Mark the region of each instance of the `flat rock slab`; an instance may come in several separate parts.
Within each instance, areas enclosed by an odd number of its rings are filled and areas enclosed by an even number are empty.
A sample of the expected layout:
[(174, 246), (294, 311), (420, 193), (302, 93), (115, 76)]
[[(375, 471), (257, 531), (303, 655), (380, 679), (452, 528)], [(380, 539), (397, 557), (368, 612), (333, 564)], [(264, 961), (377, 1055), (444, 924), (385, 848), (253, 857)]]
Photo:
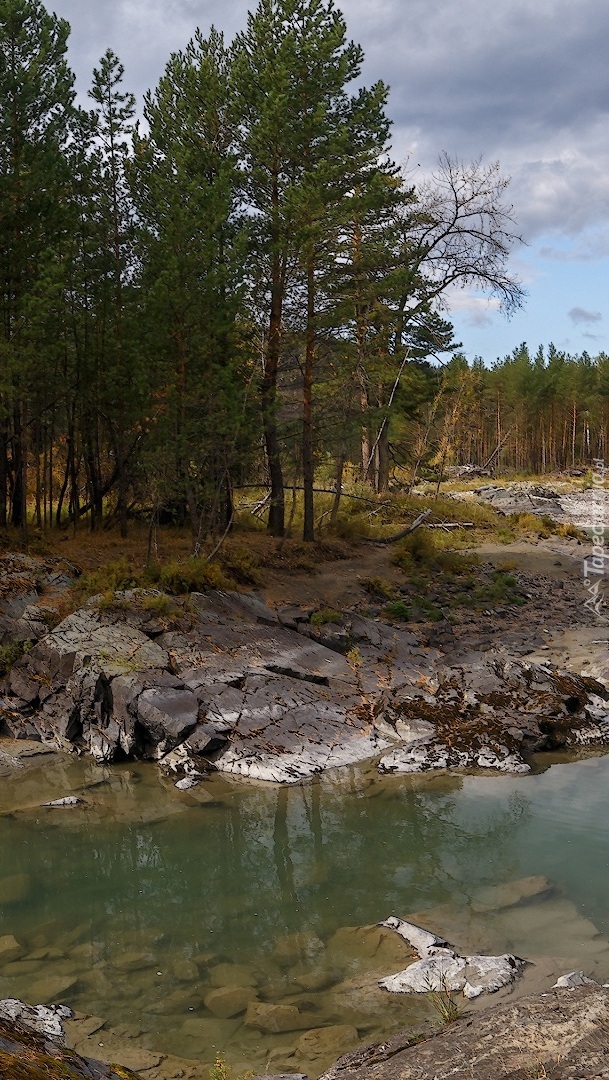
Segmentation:
[(463, 1018), (430, 1034), (429, 1028), (393, 1036), (385, 1042), (346, 1055), (321, 1076), (320, 1080), (471, 1080), (527, 1080), (533, 1076), (542, 1076), (552, 1080), (577, 1080), (582, 1077), (609, 1078), (609, 988), (587, 985), (570, 989), (553, 990)]

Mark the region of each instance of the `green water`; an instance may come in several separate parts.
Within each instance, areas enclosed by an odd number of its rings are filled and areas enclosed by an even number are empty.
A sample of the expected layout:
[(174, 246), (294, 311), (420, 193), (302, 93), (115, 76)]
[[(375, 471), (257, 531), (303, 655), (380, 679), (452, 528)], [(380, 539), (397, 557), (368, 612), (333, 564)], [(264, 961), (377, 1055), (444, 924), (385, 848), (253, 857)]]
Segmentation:
[[(43, 995), (45, 978), (57, 978), (52, 998), (140, 1033), (146, 1045), (209, 1061), (217, 1048), (241, 1066), (299, 1069), (307, 1055), (292, 1056), (299, 1033), (264, 1037), (243, 1026), (243, 1016), (219, 1021), (204, 1008), (203, 999), (218, 983), (219, 963), (250, 965), (263, 1000), (298, 1004), (324, 1024), (350, 1024), (363, 1042), (403, 1025), (412, 1007), (403, 999), (352, 998), (350, 984), (383, 963), (340, 937), (341, 928), (373, 924), (393, 914), (423, 918), (430, 929), (450, 934), (456, 947), (565, 958), (606, 979), (609, 975), (607, 890), (609, 883), (609, 756), (556, 764), (539, 775), (520, 777), (379, 778), (366, 771), (346, 771), (311, 785), (282, 788), (234, 783), (216, 776), (193, 795), (180, 795), (149, 766), (119, 767), (111, 772), (78, 762), (44, 767), (0, 782), (0, 897), (6, 880), (16, 895), (0, 904), (0, 935), (13, 934), (24, 947), (24, 956), (0, 968), (0, 997)], [(484, 889), (530, 875), (547, 875), (555, 888), (548, 898), (504, 912), (479, 913), (475, 901)], [(69, 791), (83, 794), (85, 808), (42, 811), (38, 803)], [(328, 971), (326, 982), (304, 996), (297, 976), (319, 974)], [(388, 956), (386, 974), (400, 967)]]

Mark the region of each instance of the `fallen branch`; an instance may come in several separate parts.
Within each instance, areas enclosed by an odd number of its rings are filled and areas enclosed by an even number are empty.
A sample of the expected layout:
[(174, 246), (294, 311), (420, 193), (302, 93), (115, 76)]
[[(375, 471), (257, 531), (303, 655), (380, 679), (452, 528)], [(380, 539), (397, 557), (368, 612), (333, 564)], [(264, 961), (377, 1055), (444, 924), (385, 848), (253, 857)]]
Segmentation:
[(410, 524), (398, 533), (390, 537), (378, 538), (364, 538), (368, 543), (383, 544), (392, 544), (400, 540), (417, 529), (420, 525), (424, 523), (428, 517), (432, 513), (432, 509), (426, 509)]
[(442, 523), (430, 523), (427, 527), (431, 529), (441, 529), (447, 531), (452, 529), (469, 528), (474, 528), (476, 523), (470, 522), (444, 522)]

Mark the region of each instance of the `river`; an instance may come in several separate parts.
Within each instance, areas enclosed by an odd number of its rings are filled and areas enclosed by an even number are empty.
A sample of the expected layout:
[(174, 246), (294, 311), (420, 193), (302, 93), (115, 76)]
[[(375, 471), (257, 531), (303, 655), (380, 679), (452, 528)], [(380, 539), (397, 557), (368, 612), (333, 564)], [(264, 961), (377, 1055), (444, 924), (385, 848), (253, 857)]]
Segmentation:
[[(448, 934), (457, 948), (514, 953), (530, 958), (556, 957), (557, 973), (575, 965), (609, 980), (607, 885), (609, 881), (609, 756), (589, 755), (575, 761), (543, 755), (545, 770), (525, 777), (456, 776), (380, 778), (369, 768), (336, 772), (308, 785), (278, 788), (212, 777), (191, 794), (179, 794), (150, 764), (128, 764), (105, 769), (74, 759), (60, 759), (2, 781), (0, 800), (0, 935), (15, 935), (24, 953), (0, 969), (0, 995), (36, 1000), (45, 993), (140, 1036), (146, 1046), (208, 1061), (212, 1048), (240, 1067), (301, 1067), (301, 1058), (289, 1057), (297, 1037), (294, 1033), (263, 1037), (242, 1024), (243, 1016), (220, 1019), (206, 1010), (202, 999), (225, 982), (253, 982), (266, 1000), (303, 1005), (323, 1023), (352, 1025), (362, 1042), (388, 1033), (430, 1006), (384, 995), (385, 1007), (357, 983), (382, 961), (345, 928), (377, 923), (392, 914), (422, 920), (428, 929)], [(530, 902), (514, 906), (493, 899), (499, 886), (532, 875), (546, 875), (551, 886)], [(82, 806), (43, 810), (40, 803), (69, 793), (81, 795)]]

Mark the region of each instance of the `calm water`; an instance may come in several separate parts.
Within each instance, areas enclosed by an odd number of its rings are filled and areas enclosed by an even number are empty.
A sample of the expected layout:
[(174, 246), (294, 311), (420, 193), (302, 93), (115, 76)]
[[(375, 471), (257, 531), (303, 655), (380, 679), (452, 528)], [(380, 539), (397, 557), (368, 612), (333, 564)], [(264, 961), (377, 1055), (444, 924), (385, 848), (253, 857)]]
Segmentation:
[[(78, 762), (46, 767), (0, 783), (0, 935), (15, 934), (26, 954), (0, 969), (0, 995), (40, 999), (46, 995), (139, 1032), (148, 1046), (209, 1060), (218, 1048), (239, 1065), (301, 1068), (307, 1053), (290, 1057), (300, 1033), (263, 1037), (242, 1025), (242, 1017), (218, 1021), (202, 1005), (205, 995), (222, 982), (240, 981), (222, 975), (221, 963), (248, 965), (265, 1000), (297, 1003), (326, 1022), (353, 1024), (364, 1041), (404, 1024), (409, 1004), (384, 996), (385, 1008), (349, 988), (382, 961), (341, 934), (341, 928), (375, 923), (391, 914), (425, 918), (430, 929), (449, 933), (457, 947), (515, 951), (528, 956), (560, 954), (609, 979), (609, 908), (609, 756), (556, 764), (539, 775), (524, 777), (380, 778), (353, 770), (308, 786), (278, 789), (213, 779), (191, 796), (181, 796), (149, 766), (120, 767), (111, 772)], [(548, 899), (504, 912), (481, 913), (476, 899), (489, 887), (532, 875), (547, 875), (555, 889)], [(83, 809), (40, 810), (40, 801), (66, 794), (67, 789), (83, 795)], [(328, 972), (304, 1001), (298, 975), (317, 975)]]

